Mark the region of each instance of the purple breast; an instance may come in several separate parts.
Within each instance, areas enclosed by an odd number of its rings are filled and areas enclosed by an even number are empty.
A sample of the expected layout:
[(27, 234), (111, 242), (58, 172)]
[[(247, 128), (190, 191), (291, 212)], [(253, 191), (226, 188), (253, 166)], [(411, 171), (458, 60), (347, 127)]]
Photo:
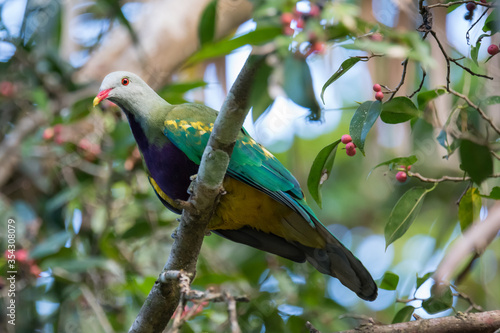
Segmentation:
[(154, 145), (150, 144), (142, 128), (135, 118), (133, 114), (122, 108), (128, 118), (131, 129), (137, 143), (143, 155), (147, 167), (152, 177), (165, 194), (174, 199), (187, 200), (189, 197), (187, 190), (191, 182), (190, 177), (198, 172), (198, 165), (193, 162), (178, 148), (165, 137), (163, 142), (159, 145)]

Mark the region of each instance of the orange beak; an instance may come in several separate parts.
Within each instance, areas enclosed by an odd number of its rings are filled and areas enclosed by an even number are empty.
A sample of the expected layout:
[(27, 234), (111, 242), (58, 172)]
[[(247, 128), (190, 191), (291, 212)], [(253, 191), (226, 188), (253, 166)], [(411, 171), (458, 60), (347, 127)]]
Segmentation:
[(107, 98), (109, 94), (109, 93), (112, 89), (113, 88), (108, 88), (110, 89), (107, 89), (100, 91), (96, 97), (95, 97), (93, 101), (93, 105), (94, 107), (99, 104), (102, 100)]

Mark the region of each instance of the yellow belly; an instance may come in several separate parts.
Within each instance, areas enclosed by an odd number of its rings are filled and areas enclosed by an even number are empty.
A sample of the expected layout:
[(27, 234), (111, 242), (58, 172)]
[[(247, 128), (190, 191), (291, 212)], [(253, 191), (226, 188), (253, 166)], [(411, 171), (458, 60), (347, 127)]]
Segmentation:
[[(321, 248), (325, 247), (325, 240), (307, 221), (293, 210), (270, 197), (266, 194), (238, 180), (226, 176), (223, 184), (226, 194), (221, 197), (220, 201), (208, 226), (208, 230), (235, 230), (248, 226), (260, 231), (273, 234), (289, 241), (294, 241), (310, 247)], [(166, 195), (152, 178), (150, 178), (152, 185), (157, 193), (169, 204), (176, 208), (181, 209), (176, 202)]]
[(315, 229), (297, 213), (288, 207), (275, 200), (266, 194), (242, 182), (226, 176), (223, 186), (227, 194), (222, 196), (208, 227), (210, 229), (225, 229), (234, 230), (239, 229), (245, 226), (249, 226), (260, 231), (273, 234), (284, 238), (289, 241), (296, 241), (310, 247), (323, 247), (325, 242)]

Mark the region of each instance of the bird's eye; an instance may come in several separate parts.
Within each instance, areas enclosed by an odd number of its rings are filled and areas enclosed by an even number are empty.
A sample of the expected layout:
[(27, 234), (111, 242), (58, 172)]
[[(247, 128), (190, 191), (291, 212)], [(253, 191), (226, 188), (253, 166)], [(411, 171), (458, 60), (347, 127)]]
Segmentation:
[(129, 82), (130, 82), (128, 78), (123, 78), (121, 82), (123, 86), (124, 85), (125, 86), (129, 84)]

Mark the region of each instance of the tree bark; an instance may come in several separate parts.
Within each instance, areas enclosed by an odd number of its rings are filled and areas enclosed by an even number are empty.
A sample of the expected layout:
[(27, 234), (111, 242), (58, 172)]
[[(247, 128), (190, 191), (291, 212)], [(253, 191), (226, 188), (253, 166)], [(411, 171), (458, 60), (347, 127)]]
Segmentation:
[(500, 310), (484, 312), (464, 314), (460, 313), (455, 316), (444, 317), (431, 319), (421, 319), (409, 322), (386, 325), (376, 325), (364, 326), (351, 330), (343, 331), (338, 333), (428, 333), (493, 333), (500, 328)]
[[(248, 95), (255, 71), (265, 57), (250, 56), (231, 89), (215, 122), (213, 130), (201, 161), (198, 174), (193, 184), (193, 191), (182, 214), (180, 224), (175, 233), (175, 240), (168, 261), (163, 270), (183, 270), (194, 275), (196, 271), (196, 264), (209, 221), (215, 208), (217, 199), (223, 190), (222, 184), (236, 139), (248, 111)], [(141, 309), (129, 332), (138, 333), (162, 332), (172, 316), (178, 304), (180, 297), (180, 292), (177, 278), (163, 282), (157, 280)]]

